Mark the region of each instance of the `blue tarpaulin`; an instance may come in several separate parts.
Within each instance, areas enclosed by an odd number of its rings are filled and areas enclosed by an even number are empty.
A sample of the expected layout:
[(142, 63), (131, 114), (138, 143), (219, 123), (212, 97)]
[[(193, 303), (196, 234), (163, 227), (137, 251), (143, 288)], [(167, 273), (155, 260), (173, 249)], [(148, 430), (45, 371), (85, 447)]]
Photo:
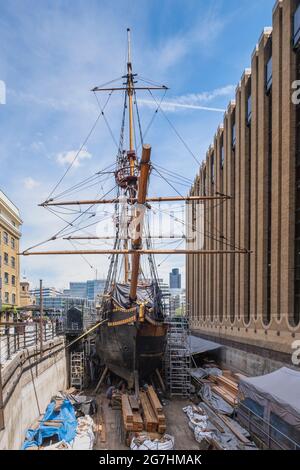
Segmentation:
[[(76, 434), (77, 422), (74, 409), (70, 401), (65, 399), (58, 411), (54, 411), (55, 405), (53, 400), (48, 406), (38, 428), (36, 429), (28, 429), (23, 447), (23, 449), (33, 446), (38, 446), (42, 445), (44, 439), (53, 436), (57, 436), (59, 441), (69, 442), (73, 440)], [(48, 424), (53, 420), (53, 426)], [(47, 425), (42, 423), (47, 422)]]

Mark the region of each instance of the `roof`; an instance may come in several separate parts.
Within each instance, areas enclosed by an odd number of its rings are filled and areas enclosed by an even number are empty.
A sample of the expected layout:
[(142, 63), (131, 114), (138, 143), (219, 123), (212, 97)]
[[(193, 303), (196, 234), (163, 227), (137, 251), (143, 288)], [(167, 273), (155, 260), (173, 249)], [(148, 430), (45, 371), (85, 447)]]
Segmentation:
[(0, 190), (0, 200), (2, 200), (10, 209), (13, 212), (20, 218), (20, 212), (16, 205), (6, 196), (4, 192)]
[(191, 355), (199, 354), (218, 349), (222, 347), (220, 344), (192, 335), (189, 335), (189, 348), (191, 352)]

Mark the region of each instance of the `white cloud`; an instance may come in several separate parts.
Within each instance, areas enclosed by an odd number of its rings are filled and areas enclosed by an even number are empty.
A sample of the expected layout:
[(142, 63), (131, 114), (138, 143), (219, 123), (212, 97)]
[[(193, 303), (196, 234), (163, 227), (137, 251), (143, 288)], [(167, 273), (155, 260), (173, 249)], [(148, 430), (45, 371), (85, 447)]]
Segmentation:
[(87, 149), (83, 148), (78, 154), (78, 150), (73, 150), (59, 153), (56, 157), (56, 161), (61, 165), (64, 166), (68, 166), (72, 163), (74, 168), (78, 168), (81, 164), (83, 160), (91, 159), (92, 157), (91, 153), (88, 152)]
[(39, 186), (40, 186), (40, 182), (39, 182), (31, 177), (26, 177), (24, 180), (24, 185), (25, 189), (30, 190), (31, 190)]
[[(215, 89), (211, 91), (207, 91), (199, 93), (189, 94), (179, 96), (175, 97), (170, 100), (162, 102), (160, 107), (164, 110), (169, 111), (175, 111), (181, 108), (188, 109), (201, 110), (215, 112), (225, 112), (225, 109), (219, 107), (215, 107), (203, 106), (202, 102), (203, 103), (207, 103), (212, 101), (218, 98), (230, 97), (234, 96), (236, 86), (232, 85), (228, 85), (223, 87)], [(158, 102), (151, 100), (146, 99), (142, 99), (138, 101), (141, 104), (152, 108), (156, 108), (158, 106)]]
[(181, 103), (183, 102), (191, 105), (195, 105), (201, 103), (206, 103), (218, 98), (226, 97), (234, 95), (236, 87), (235, 85), (226, 85), (226, 86), (209, 91), (193, 94), (188, 94), (180, 96), (175, 99), (176, 102)]
[[(166, 111), (176, 111), (176, 109), (181, 108), (186, 109), (201, 110), (213, 112), (219, 112), (224, 113), (226, 109), (210, 107), (205, 106), (182, 103), (171, 102), (167, 101), (169, 102), (163, 102), (160, 106), (160, 108)], [(150, 100), (140, 100), (139, 103), (148, 106), (152, 108), (157, 108), (158, 104), (158, 103), (155, 102)]]

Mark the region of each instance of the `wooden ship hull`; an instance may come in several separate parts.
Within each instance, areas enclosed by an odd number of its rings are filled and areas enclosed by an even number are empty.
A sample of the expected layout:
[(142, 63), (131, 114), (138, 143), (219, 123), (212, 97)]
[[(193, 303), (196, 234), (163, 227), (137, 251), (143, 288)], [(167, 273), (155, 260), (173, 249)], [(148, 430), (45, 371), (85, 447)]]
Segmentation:
[(118, 284), (114, 285), (103, 303), (103, 316), (106, 321), (99, 329), (96, 341), (97, 352), (102, 362), (113, 372), (128, 382), (129, 386), (133, 386), (135, 374), (141, 379), (149, 379), (154, 371), (161, 368), (165, 347), (167, 327), (164, 321), (162, 298), (161, 292), (157, 283), (137, 287), (135, 303), (128, 301), (130, 288), (129, 284)]
[(137, 372), (140, 379), (145, 380), (149, 379), (156, 369), (160, 369), (164, 352), (166, 339), (166, 324), (154, 325), (146, 323), (139, 325), (132, 323), (114, 327), (112, 326), (104, 325), (99, 331), (96, 342), (97, 353), (105, 365), (115, 374), (127, 381), (129, 387), (133, 387), (135, 374)]

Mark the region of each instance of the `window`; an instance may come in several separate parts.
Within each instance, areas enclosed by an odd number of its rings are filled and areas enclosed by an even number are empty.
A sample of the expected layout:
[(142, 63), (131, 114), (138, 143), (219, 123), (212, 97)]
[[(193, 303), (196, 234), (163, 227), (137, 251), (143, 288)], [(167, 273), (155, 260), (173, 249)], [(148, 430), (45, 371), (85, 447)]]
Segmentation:
[(250, 94), (247, 101), (247, 124), (249, 125), (251, 121), (252, 113), (252, 99), (251, 94)]
[(4, 298), (5, 303), (9, 303), (9, 294), (10, 293), (6, 292), (5, 291)]
[(15, 257), (11, 257), (11, 264), (12, 268), (15, 268), (16, 264), (16, 262)]
[(211, 183), (214, 184), (215, 182), (215, 171), (214, 158), (214, 154), (212, 154), (211, 159)]
[(232, 128), (232, 144), (233, 148), (235, 148), (236, 142), (236, 127), (235, 123), (233, 123)]
[(13, 274), (12, 276), (12, 285), (15, 286), (16, 284), (16, 278)]
[(15, 249), (15, 240), (12, 236), (11, 241), (11, 245), (12, 249)]
[(224, 165), (225, 157), (224, 148), (223, 135), (221, 139), (221, 144), (220, 157), (221, 157), (220, 161), (221, 169), (223, 169)]
[(14, 294), (12, 294), (12, 304), (15, 305), (16, 303), (16, 295)]
[(300, 38), (300, 5), (299, 5), (295, 12), (294, 17), (294, 23), (293, 28), (294, 26), (293, 35), (293, 42), (294, 46), (297, 46), (299, 42)]
[(266, 89), (267, 93), (269, 92), (272, 86), (272, 56), (267, 63), (266, 68)]
[(4, 264), (8, 265), (9, 259), (8, 253), (4, 252)]
[(3, 240), (5, 244), (8, 244), (8, 233), (4, 231), (3, 234)]
[(9, 275), (6, 271), (4, 274), (4, 280), (5, 284), (8, 284), (9, 282)]

